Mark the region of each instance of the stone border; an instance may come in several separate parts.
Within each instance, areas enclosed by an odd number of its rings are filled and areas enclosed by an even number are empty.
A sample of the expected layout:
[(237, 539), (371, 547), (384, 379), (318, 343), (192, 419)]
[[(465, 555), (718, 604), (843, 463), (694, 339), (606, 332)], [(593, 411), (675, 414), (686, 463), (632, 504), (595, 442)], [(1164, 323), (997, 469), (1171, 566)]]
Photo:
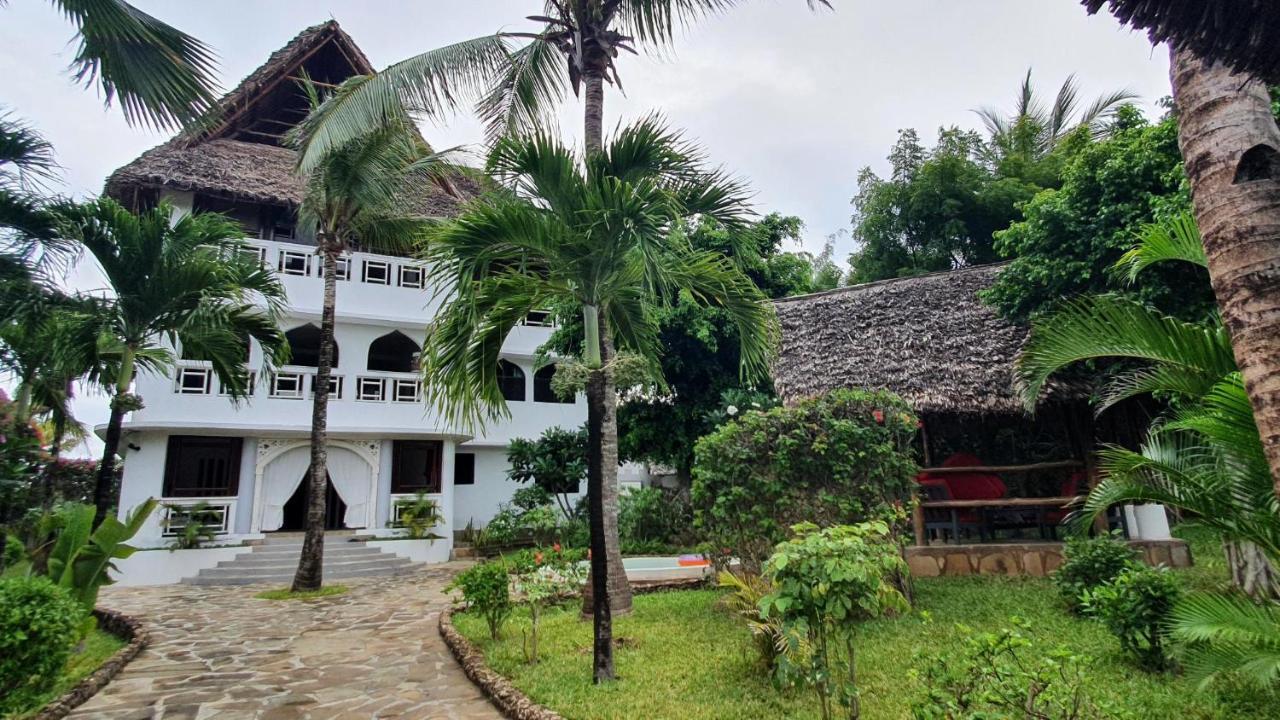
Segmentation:
[[(458, 605), (444, 609), (440, 614), (439, 631), (450, 651), (467, 676), (505, 717), (511, 720), (563, 720), (561, 715), (535, 702), (516, 687), (505, 677), (489, 668), (482, 652), (456, 630), (452, 621), (452, 614), (464, 606)], [(663, 591), (691, 589), (708, 585), (705, 578), (685, 578), (674, 580), (632, 584), (633, 594), (645, 594)]]
[(127, 639), (128, 643), (109, 658), (101, 666), (56, 700), (48, 704), (29, 720), (59, 720), (101, 690), (135, 657), (148, 645), (150, 638), (142, 623), (136, 619), (111, 610), (96, 609), (92, 612), (98, 621), (98, 626), (108, 632)]

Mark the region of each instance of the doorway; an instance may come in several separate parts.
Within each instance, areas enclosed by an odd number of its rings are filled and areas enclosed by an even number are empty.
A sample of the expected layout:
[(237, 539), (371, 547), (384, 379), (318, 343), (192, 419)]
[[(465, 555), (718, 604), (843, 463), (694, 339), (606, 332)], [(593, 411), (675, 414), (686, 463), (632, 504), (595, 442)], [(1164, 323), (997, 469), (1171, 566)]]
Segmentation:
[[(307, 510), (310, 494), (310, 473), (308, 472), (294, 493), (283, 507), (283, 522), (280, 527), (279, 531), (305, 531)], [(331, 479), (327, 478), (326, 489), (324, 526), (326, 530), (335, 530), (342, 529), (346, 510), (346, 506), (337, 492)]]

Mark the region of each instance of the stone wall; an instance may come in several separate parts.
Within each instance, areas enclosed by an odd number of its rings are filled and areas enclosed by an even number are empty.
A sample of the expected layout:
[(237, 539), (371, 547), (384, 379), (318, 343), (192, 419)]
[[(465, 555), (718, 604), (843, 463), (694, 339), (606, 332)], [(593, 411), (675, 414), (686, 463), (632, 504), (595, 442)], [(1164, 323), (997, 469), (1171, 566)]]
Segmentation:
[[(1009, 543), (915, 546), (906, 548), (906, 558), (913, 577), (925, 577), (977, 575), (1024, 575), (1040, 577), (1050, 574), (1061, 565), (1063, 543), (1049, 542), (1031, 542), (1027, 543)], [(1188, 567), (1193, 563), (1187, 543), (1180, 540), (1155, 541), (1149, 540), (1130, 540), (1129, 544), (1141, 553), (1142, 558), (1149, 564), (1176, 567)]]

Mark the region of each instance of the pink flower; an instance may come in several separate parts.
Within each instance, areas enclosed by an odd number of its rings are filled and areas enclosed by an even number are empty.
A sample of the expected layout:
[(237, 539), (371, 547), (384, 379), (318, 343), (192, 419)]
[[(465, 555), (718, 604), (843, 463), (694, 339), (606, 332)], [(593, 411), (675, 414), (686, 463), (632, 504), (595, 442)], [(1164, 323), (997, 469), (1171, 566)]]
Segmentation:
[(873, 417), (877, 424), (884, 424), (884, 415), (883, 410), (877, 409), (872, 412)]

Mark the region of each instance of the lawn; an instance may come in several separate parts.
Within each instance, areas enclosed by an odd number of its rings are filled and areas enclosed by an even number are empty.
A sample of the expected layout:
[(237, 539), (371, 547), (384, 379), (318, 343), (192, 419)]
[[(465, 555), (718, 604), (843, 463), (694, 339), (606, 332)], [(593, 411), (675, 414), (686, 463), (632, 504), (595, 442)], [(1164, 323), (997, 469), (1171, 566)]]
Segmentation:
[[(125, 641), (117, 636), (96, 628), (69, 658), (67, 664), (53, 689), (28, 711), (28, 715), (33, 714), (46, 704), (60, 697), (83, 679), (95, 671), (108, 659), (125, 645)], [(18, 718), (27, 716), (18, 714)]]
[[(482, 619), (462, 613), (455, 616), (456, 628), (483, 649), (492, 668), (512, 679), (528, 696), (570, 718), (818, 718), (817, 700), (807, 691), (777, 691), (757, 666), (746, 630), (716, 606), (719, 590), (691, 590), (636, 596), (634, 613), (615, 622), (615, 636), (622, 639), (616, 656), (619, 682), (600, 688), (590, 685), (591, 625), (579, 620), (576, 604), (545, 614), (539, 641), (544, 660), (534, 667), (525, 663), (520, 645), (529, 620), (523, 609), (517, 612), (496, 644), (489, 641)], [(957, 622), (981, 631), (996, 631), (1014, 615), (1032, 622), (1032, 639), (1045, 650), (1060, 644), (1096, 660), (1086, 671), (1092, 693), (1130, 710), (1135, 718), (1224, 719), (1241, 715), (1217, 706), (1214, 695), (1200, 692), (1186, 678), (1141, 673), (1126, 662), (1111, 635), (1098, 623), (1071, 617), (1062, 610), (1051, 582), (1046, 579), (974, 577), (917, 580), (917, 612), (904, 618), (870, 623), (860, 637), (860, 658), (863, 717), (872, 720), (907, 718), (915, 691), (909, 673), (921, 664), (921, 657), (959, 647), (964, 636)], [(1209, 566), (1186, 575), (1187, 584), (1201, 587), (1221, 581), (1218, 569)]]

